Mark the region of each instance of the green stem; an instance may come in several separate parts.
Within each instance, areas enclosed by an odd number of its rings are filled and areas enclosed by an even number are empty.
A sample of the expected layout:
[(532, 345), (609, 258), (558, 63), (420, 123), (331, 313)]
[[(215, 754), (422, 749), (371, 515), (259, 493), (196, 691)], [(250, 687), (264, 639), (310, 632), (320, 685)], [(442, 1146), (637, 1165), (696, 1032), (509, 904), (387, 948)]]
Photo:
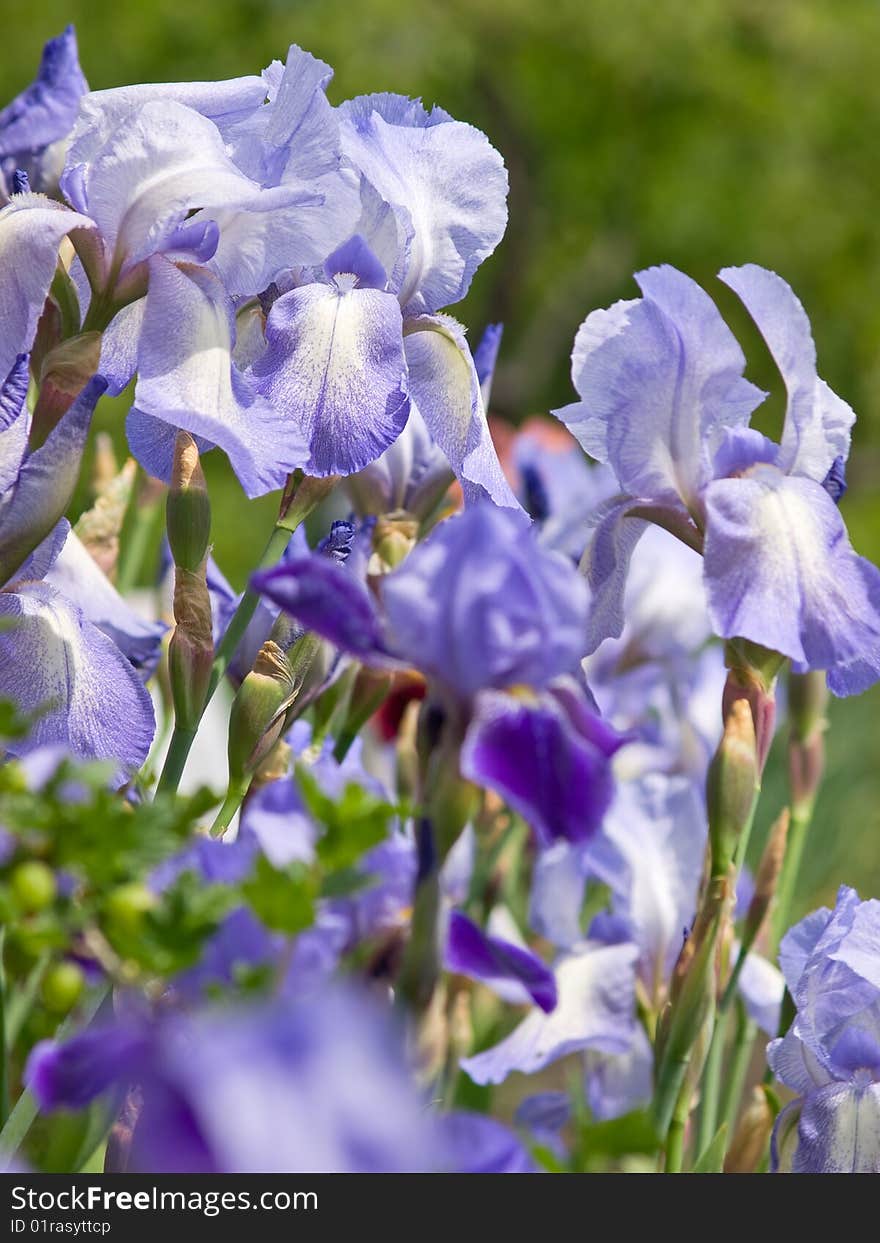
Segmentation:
[(151, 545), (158, 542), (158, 523), (163, 511), (161, 498), (147, 505), (137, 503), (144, 477), (143, 469), (138, 466), (138, 474), (133, 487), (131, 508), (124, 524), (117, 566), (116, 587), (120, 594), (126, 594), (136, 586), (144, 566)]
[(438, 935), (438, 921), (440, 906), (439, 875), (443, 860), (439, 857), (435, 831), (429, 819), (423, 818), (416, 827), (419, 863), (410, 932), (398, 981), (396, 999), (414, 1014), (422, 1014), (430, 1003), (440, 971)]
[(724, 1054), (726, 1031), (726, 1016), (721, 1012), (717, 1015), (703, 1076), (696, 1148), (696, 1153), (701, 1157), (717, 1132), (717, 1122), (721, 1089), (721, 1072)]
[(210, 835), (215, 838), (222, 837), (229, 826), (235, 814), (239, 810), (250, 787), (253, 775), (249, 774), (235, 782), (231, 782), (225, 799), (210, 829)]
[(806, 839), (812, 819), (814, 800), (792, 806), (783, 864), (777, 887), (776, 901), (771, 920), (770, 950), (773, 955), (787, 929), (797, 884)]
[(685, 1133), (690, 1107), (691, 1092), (689, 1083), (685, 1083), (680, 1092), (674, 1109), (667, 1136), (665, 1155), (665, 1172), (670, 1174), (682, 1172)]
[[(256, 610), (259, 600), (259, 594), (249, 589), (243, 595), (216, 651), (206, 698), (199, 715), (200, 719), (217, 688)], [(176, 792), (197, 731), (175, 726), (170, 746), (156, 790), (157, 795), (167, 795)], [(288, 527), (276, 524), (257, 567), (258, 571), (276, 565), (285, 550), (292, 534)]]
[(9, 1049), (13, 1048), (35, 1001), (46, 969), (51, 959), (51, 954), (46, 950), (40, 957), (22, 986), (9, 998), (5, 1013), (6, 1042)]
[[(7, 1170), (26, 1137), (39, 1112), (39, 1105), (36, 1099), (28, 1089), (24, 1089), (7, 1119), (0, 1133), (0, 1169)], [(95, 993), (81, 1012), (83, 1030), (91, 1022), (110, 991), (110, 985), (105, 985)], [(70, 1015), (60, 1026), (55, 1034), (54, 1040), (63, 1040), (70, 1034), (74, 1026), (74, 1016)]]
[(722, 1123), (726, 1123), (728, 1136), (732, 1138), (751, 1057), (756, 1031), (756, 1024), (748, 1017), (743, 1002), (739, 1001), (737, 1007), (737, 1023), (721, 1101), (720, 1116)]

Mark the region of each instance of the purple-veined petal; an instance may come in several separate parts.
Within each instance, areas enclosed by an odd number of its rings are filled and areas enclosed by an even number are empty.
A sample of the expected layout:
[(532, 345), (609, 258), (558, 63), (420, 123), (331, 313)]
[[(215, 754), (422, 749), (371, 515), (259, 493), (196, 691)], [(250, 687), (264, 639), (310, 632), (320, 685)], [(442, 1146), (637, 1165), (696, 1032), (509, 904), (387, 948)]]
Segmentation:
[(622, 490), (654, 501), (695, 503), (702, 486), (712, 477), (712, 459), (718, 437), (725, 427), (744, 425), (764, 395), (742, 377), (745, 356), (708, 295), (689, 277), (667, 265), (644, 270), (635, 277), (644, 296), (591, 313), (579, 329), (572, 357), (572, 377), (581, 401), (555, 412), (592, 456), (613, 466)]
[(492, 1048), (462, 1060), (461, 1067), (478, 1084), (498, 1084), (513, 1071), (532, 1074), (570, 1053), (590, 1048), (609, 1053), (624, 1053), (629, 1049), (634, 1033), (635, 964), (637, 949), (631, 945), (598, 946), (587, 942), (579, 951), (561, 959), (555, 968), (558, 996), (557, 1007), (549, 1015), (535, 1008), (507, 1038)]
[(369, 663), (387, 661), (388, 655), (376, 606), (365, 586), (353, 575), (326, 557), (313, 555), (285, 562), (274, 568), (254, 575), (251, 580), (252, 587), (301, 623), (304, 627), (321, 635), (337, 647)]
[(220, 447), (225, 452), (248, 496), (256, 496), (282, 486), (288, 474), (303, 462), (307, 449), (294, 422), (253, 392), (247, 380), (230, 361), (234, 338), (234, 320), (231, 304), (218, 278), (201, 267), (175, 265), (160, 257), (151, 263), (150, 279), (140, 339), (135, 407), (141, 412)]
[(503, 939), (484, 933), (474, 922), (458, 911), (453, 911), (450, 916), (444, 959), (446, 969), (482, 982), (489, 988), (514, 986), (514, 990), (504, 992), (504, 999), (526, 1003), (530, 1000), (544, 1011), (549, 1013), (555, 1007), (557, 998), (556, 984), (552, 970), (530, 951)]
[(583, 735), (551, 695), (525, 699), (486, 690), (478, 695), (462, 749), (461, 766), (463, 775), (496, 791), (531, 825), (540, 843), (545, 846), (560, 838), (575, 842), (587, 840), (598, 828), (613, 796), (613, 783), (609, 759), (595, 743)]
[(808, 1095), (803, 1103), (798, 1121), (798, 1144), (792, 1160), (792, 1173), (880, 1173), (880, 1083), (854, 1084), (835, 1083)]
[(36, 80), (0, 111), (0, 161), (25, 154), (38, 155), (47, 147), (66, 136), (72, 128), (77, 115), (80, 99), (88, 87), (79, 65), (76, 36), (73, 26), (69, 24), (60, 35), (47, 41), (44, 46)]
[(0, 390), (0, 498), (16, 481), (26, 452), (28, 433), (28, 417), (26, 401), (30, 378), (29, 357), (26, 353), (17, 356)]
[[(170, 481), (173, 467), (177, 428), (132, 406), (126, 415), (125, 429), (130, 452), (147, 473), (166, 483)], [(199, 436), (193, 436), (201, 456), (216, 447), (213, 442)]]
[(341, 277), (332, 284), (314, 284), (292, 290), (274, 302), (266, 324), (267, 349), (251, 370), (260, 393), (290, 421), (310, 448), (304, 469), (311, 475), (351, 474), (377, 458), (402, 432), (409, 413), (400, 309), (393, 295), (371, 288), (359, 288), (355, 279)]
[(838, 507), (820, 484), (804, 478), (783, 475), (777, 468), (758, 464), (744, 477), (714, 481), (705, 492), (706, 532), (704, 565), (713, 627), (723, 638), (741, 636), (774, 650), (811, 669), (827, 669), (830, 689), (838, 696), (860, 692), (880, 677), (880, 571), (853, 552)]
[(39, 713), (27, 738), (6, 744), (13, 755), (47, 744), (65, 743), (78, 758), (113, 760), (118, 767), (120, 781), (145, 761), (153, 737), (155, 721), (151, 699), (132, 666), (109, 638), (83, 617), (79, 609), (49, 585), (36, 583), (21, 586), (16, 592), (0, 592), (0, 615), (13, 624), (0, 633), (0, 696), (13, 700), (23, 713)]
[(18, 354), (30, 350), (56, 268), (59, 246), (63, 238), (75, 229), (95, 227), (91, 220), (40, 194), (30, 192), (17, 195), (0, 211), (0, 266), (4, 274), (0, 287), (0, 322), (4, 326), (0, 348), (0, 375), (7, 376)]
[(499, 244), (507, 224), (507, 176), (502, 158), (478, 129), (452, 120), (438, 110), (429, 116), (416, 102), (393, 96), (374, 96), (344, 104), (340, 110), (343, 151), (387, 203), (407, 213), (413, 232), (406, 273), (399, 294), (401, 304), (409, 314), (433, 313), (463, 298), (478, 266)]
[(41, 446), (24, 460), (15, 482), (0, 498), (0, 583), (7, 581), (54, 528), (69, 504), (78, 477), (82, 452), (94, 408), (107, 386), (101, 376), (94, 376), (87, 384)]
[(523, 512), (502, 471), (489, 430), (479, 380), (462, 327), (449, 316), (424, 316), (407, 321), (405, 342), (410, 394), (433, 438), (447, 457), (461, 483), (467, 503), (487, 497), (500, 506)]
[(45, 580), (81, 609), (83, 616), (111, 639), (145, 680), (154, 672), (159, 658), (162, 637), (168, 628), (163, 622), (150, 621), (140, 616), (118, 592), (90, 555), (75, 533), (71, 531)]
[(775, 273), (753, 263), (737, 268), (725, 268), (719, 274), (721, 280), (737, 293), (757, 325), (779, 369), (787, 390), (788, 400), (778, 464), (786, 473), (803, 475), (821, 484), (838, 456), (845, 461), (849, 452), (851, 426), (856, 418), (852, 409), (819, 378), (816, 371), (816, 352), (807, 315), (802, 305), (787, 283)]

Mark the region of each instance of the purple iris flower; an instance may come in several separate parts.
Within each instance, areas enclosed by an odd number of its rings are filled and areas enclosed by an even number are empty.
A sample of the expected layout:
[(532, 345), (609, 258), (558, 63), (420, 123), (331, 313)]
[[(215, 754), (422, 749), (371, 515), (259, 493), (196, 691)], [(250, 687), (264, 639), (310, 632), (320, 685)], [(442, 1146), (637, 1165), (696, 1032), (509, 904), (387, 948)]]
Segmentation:
[(352, 231), (360, 208), (355, 174), (343, 168), (338, 122), (323, 93), (330, 75), (325, 65), (292, 46), (285, 66), (274, 65), (264, 74), (223, 82), (133, 86), (87, 94), (82, 101), (60, 185), (65, 197), (93, 226), (93, 238), (73, 272), (85, 310), (96, 296), (116, 313), (103, 337), (101, 367), (116, 393), (139, 374), (128, 431), (134, 452), (149, 470), (164, 473), (175, 428), (186, 428), (206, 448), (217, 444), (227, 453), (246, 491), (253, 496), (281, 485), (289, 472), (305, 461), (306, 449), (298, 428), (264, 400), (232, 357), (237, 341), (236, 314), (287, 269), (319, 262)]
[(514, 514), (485, 501), (442, 523), (395, 571), (381, 580), (381, 610), (365, 586), (322, 558), (304, 559), (255, 576), (254, 584), (265, 596), (335, 644), (367, 663), (407, 662), (426, 673), (451, 712), (463, 719), (462, 774), (498, 791), (531, 824), (543, 845), (559, 836), (575, 840), (587, 838), (597, 827), (613, 793), (609, 760), (623, 742), (593, 711), (586, 690), (577, 680), (588, 606), (587, 592), (569, 560), (544, 549)]
[(481, 981), (505, 999), (514, 1003), (533, 1003), (545, 1012), (553, 1011), (557, 1002), (557, 988), (552, 970), (520, 942), (515, 930), (513, 938), (505, 927), (505, 935), (487, 935), (478, 926), (459, 911), (452, 911), (450, 918), (444, 960), (446, 969)]
[(36, 79), (0, 112), (0, 170), (11, 185), (17, 170), (23, 170), (37, 191), (51, 190), (56, 183), (63, 164), (64, 140), (73, 128), (81, 97), (89, 90), (79, 64), (76, 36), (73, 26), (68, 26), (60, 35), (47, 41), (44, 47)]
[(597, 599), (594, 641), (622, 629), (621, 600), (629, 558), (646, 526), (646, 508), (693, 546), (702, 547), (710, 616), (715, 632), (725, 638), (742, 637), (789, 657), (797, 669), (827, 669), (830, 689), (840, 695), (858, 693), (880, 677), (880, 571), (853, 552), (837, 505), (854, 414), (817, 375), (814, 343), (804, 308), (781, 277), (754, 265), (722, 270), (721, 279), (737, 293), (761, 331), (785, 381), (788, 399), (781, 444), (773, 443), (747, 425), (765, 395), (743, 378), (744, 354), (711, 300), (697, 284), (670, 266), (650, 269), (636, 276), (643, 296), (589, 315), (575, 341), (572, 372), (581, 401), (558, 412), (589, 454), (612, 466), (623, 495), (608, 502), (591, 544), (586, 572)]
[(142, 1101), (131, 1139), (129, 1170), (153, 1173), (409, 1172), (446, 1168), (454, 1158), (433, 1115), (427, 1111), (409, 1077), (401, 1036), (388, 1015), (362, 995), (333, 989), (311, 998), (308, 1006), (279, 1002), (253, 1008), (208, 1010), (186, 1015), (172, 1013), (155, 1020), (117, 1019), (111, 1026), (93, 1029), (63, 1044), (43, 1043), (31, 1055), (26, 1077), (42, 1108), (80, 1107), (99, 1094), (138, 1085)]
[(790, 930), (780, 945), (780, 964), (798, 1012), (787, 1034), (768, 1045), (768, 1061), (777, 1078), (798, 1095), (779, 1115), (774, 1133), (773, 1154), (775, 1169), (808, 1173), (880, 1172), (880, 901), (860, 901), (855, 890), (842, 885), (833, 911), (821, 907)]
[[(592, 942), (631, 947), (642, 995), (651, 1009), (659, 1014), (665, 1002), (669, 977), (682, 945), (683, 933), (694, 921), (708, 829), (702, 798), (694, 782), (683, 777), (656, 773), (618, 782), (615, 799), (597, 835), (584, 847), (559, 842), (536, 861), (529, 920), (537, 932), (564, 950), (576, 950), (582, 939), (580, 918), (588, 879), (607, 885), (610, 893), (610, 908), (594, 918), (588, 934)], [(586, 1058), (587, 1097), (594, 1115), (603, 1118), (615, 1117), (646, 1103), (651, 1097), (653, 1054), (642, 1027), (633, 1025), (629, 1045), (618, 1050), (590, 1050)], [(777, 969), (760, 957), (750, 953), (740, 979), (740, 991), (750, 1015), (769, 1033), (777, 1022), (784, 984)]]
[(419, 103), (394, 94), (359, 97), (338, 108), (343, 153), (360, 176), (361, 212), (353, 237), (327, 258), (315, 282), (298, 281), (273, 302), (266, 325), (267, 351), (253, 365), (259, 391), (299, 426), (311, 449), (305, 469), (312, 474), (352, 474), (376, 459), (399, 438), (412, 408), (417, 408), (431, 436), (462, 483), (467, 501), (487, 494), (500, 505), (517, 506), (496, 457), (487, 425), (481, 381), (460, 325), (440, 311), (463, 297), (478, 266), (497, 247), (506, 226), (507, 179), (502, 159), (478, 130), (456, 121), (438, 108), (429, 113)]
[(20, 355), (0, 391), (0, 618), (5, 624), (0, 631), (0, 694), (35, 719), (27, 736), (7, 743), (10, 754), (19, 754), (47, 745), (62, 744), (80, 759), (111, 759), (117, 764), (119, 782), (144, 762), (153, 736), (154, 717), (151, 699), (127, 655), (149, 664), (161, 634), (134, 617), (111, 588), (87, 599), (71, 598), (46, 578), (61, 555), (70, 531), (62, 516), (75, 484), (83, 446), (94, 407), (105, 386), (100, 376), (91, 380), (39, 449), (29, 453), (27, 408), (28, 358)]
[(0, 210), (0, 268), (4, 274), (0, 286), (0, 320), (4, 327), (0, 345), (0, 376), (8, 376), (18, 357), (31, 349), (40, 317), (56, 270), (59, 248), (63, 239), (74, 230), (92, 230), (94, 226), (88, 218), (41, 194), (29, 191), (16, 194)]

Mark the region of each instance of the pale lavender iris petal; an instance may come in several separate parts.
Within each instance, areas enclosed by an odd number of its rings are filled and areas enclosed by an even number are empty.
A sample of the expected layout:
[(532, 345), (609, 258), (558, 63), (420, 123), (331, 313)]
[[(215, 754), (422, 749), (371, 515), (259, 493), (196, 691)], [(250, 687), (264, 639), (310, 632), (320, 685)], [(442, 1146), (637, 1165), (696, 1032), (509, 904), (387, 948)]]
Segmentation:
[(689, 277), (667, 265), (640, 272), (636, 278), (644, 296), (591, 314), (580, 328), (572, 357), (572, 377), (581, 401), (556, 412), (592, 456), (613, 466), (623, 491), (656, 501), (695, 503), (702, 486), (712, 477), (712, 458), (719, 435), (725, 427), (744, 425), (765, 394), (743, 379), (744, 355), (709, 296)]
[(473, 354), (474, 364), (484, 403), (488, 410), (497, 359), (503, 334), (503, 323), (496, 323), (487, 325)]
[(529, 925), (541, 936), (561, 948), (569, 948), (582, 938), (581, 915), (585, 891), (587, 872), (583, 847), (575, 846), (566, 841), (559, 841), (540, 852), (534, 864), (529, 909)]
[(880, 1082), (861, 1085), (834, 1083), (813, 1093), (804, 1101), (798, 1122), (798, 1145), (792, 1161), (792, 1173), (880, 1173)]
[(12, 622), (12, 627), (0, 633), (0, 696), (10, 699), (25, 713), (39, 713), (25, 741), (16, 740), (6, 745), (13, 755), (46, 744), (65, 743), (73, 755), (83, 759), (108, 759), (118, 764), (120, 781), (143, 764), (151, 744), (155, 725), (151, 699), (134, 669), (111, 639), (82, 617), (80, 610), (47, 584), (34, 583), (22, 586), (15, 592), (0, 593), (0, 615)]
[(808, 318), (802, 304), (785, 281), (775, 273), (753, 263), (737, 268), (725, 268), (719, 274), (721, 280), (737, 293), (761, 332), (785, 382), (788, 400), (778, 465), (787, 473), (803, 475), (821, 484), (838, 456), (845, 461), (849, 452), (851, 429), (855, 419), (853, 410), (819, 378), (816, 371), (816, 352)]
[(619, 782), (613, 803), (600, 831), (586, 852), (586, 863), (593, 876), (611, 888), (614, 914), (625, 921), (629, 939), (638, 946), (640, 975), (650, 997), (654, 996), (659, 982), (667, 979), (681, 948), (683, 931), (691, 925), (695, 913), (707, 831), (705, 811), (695, 784), (686, 778), (654, 773), (634, 781)]
[[(194, 209), (238, 204), (259, 195), (259, 188), (240, 173), (227, 154), (218, 128), (200, 113), (172, 100), (153, 100), (120, 115), (112, 129), (105, 133), (87, 163), (77, 161), (81, 143), (74, 139), (62, 185), (71, 201), (97, 223), (109, 262), (119, 265), (120, 276), (148, 257), (173, 248), (176, 231)], [(108, 119), (100, 111), (93, 124), (100, 131)], [(85, 125), (90, 114), (85, 106), (77, 128)]]
[(331, 284), (314, 284), (293, 290), (274, 302), (266, 324), (267, 349), (251, 371), (260, 393), (297, 431), (309, 448), (304, 467), (311, 475), (352, 474), (376, 458), (401, 434), (409, 413), (400, 308), (393, 295), (371, 288), (360, 288), (356, 280), (344, 274)]
[(267, 188), (256, 196), (248, 195), (241, 202), (203, 209), (193, 220), (215, 221), (220, 230), (219, 241), (211, 266), (221, 277), (228, 291), (234, 295), (250, 295), (261, 291), (289, 268), (320, 263), (332, 248), (353, 231), (361, 209), (357, 186), (341, 173), (322, 177), (318, 180)]
[(138, 346), (143, 325), (146, 299), (142, 298), (120, 309), (102, 335), (99, 371), (108, 382), (108, 395), (117, 396), (129, 385), (137, 370)]
[(536, 700), (525, 700), (502, 693), (486, 691), (478, 695), (462, 749), (461, 766), (463, 775), (496, 791), (528, 822), (544, 847), (560, 838), (575, 842), (585, 841), (596, 832), (613, 796), (613, 780), (608, 756), (578, 729), (557, 701), (547, 694)]
[(741, 636), (785, 655), (809, 669), (827, 669), (830, 688), (838, 695), (858, 693), (880, 677), (880, 571), (853, 551), (837, 506), (822, 486), (808, 479), (784, 475), (773, 466), (757, 465), (745, 477), (713, 481), (705, 492), (707, 523), (704, 564), (713, 626), (722, 637)]
[(452, 120), (438, 109), (429, 115), (417, 102), (386, 94), (351, 101), (340, 108), (343, 151), (386, 202), (407, 213), (414, 232), (405, 278), (398, 297), (409, 314), (437, 311), (462, 299), (478, 266), (499, 244), (507, 223), (507, 176), (502, 158), (478, 129)]
[(235, 162), (247, 176), (264, 185), (275, 186), (284, 181), (309, 181), (339, 167), (341, 150), (338, 119), (326, 96), (326, 88), (334, 73), (328, 65), (295, 45), (290, 45), (284, 66), (276, 61), (263, 74), (268, 90), (268, 103), (252, 109), (236, 124), (223, 127), (226, 140)]
[(773, 1038), (778, 1033), (781, 1008), (785, 985), (783, 977), (777, 967), (759, 954), (752, 952), (747, 955), (739, 978), (739, 990), (749, 1016), (763, 1032)]
[(60, 243), (72, 230), (95, 228), (91, 220), (42, 195), (30, 192), (16, 195), (0, 212), (0, 265), (4, 273), (0, 285), (0, 323), (4, 324), (0, 345), (0, 376), (7, 376), (18, 354), (31, 348), (38, 323), (56, 268)]
[(76, 36), (73, 26), (69, 25), (60, 35), (47, 41), (44, 46), (36, 80), (0, 111), (0, 163), (14, 159), (18, 166), (27, 166), (26, 157), (39, 157), (46, 148), (64, 138), (73, 127), (81, 97), (89, 89), (79, 65)]
[(160, 654), (162, 636), (169, 629), (164, 623), (148, 620), (139, 615), (118, 592), (90, 555), (75, 533), (71, 531), (45, 580), (81, 609), (84, 617), (110, 638), (146, 680), (155, 670)]
[(229, 359), (234, 340), (234, 322), (231, 303), (218, 278), (202, 268), (176, 265), (160, 257), (150, 264), (150, 280), (138, 353), (138, 379), (135, 395), (135, 409), (175, 428), (181, 428), (223, 449), (247, 494), (254, 497), (282, 486), (288, 474), (302, 464), (308, 450), (295, 423), (253, 391), (248, 381)]
[(616, 1118), (645, 1106), (650, 1102), (653, 1091), (653, 1051), (644, 1029), (638, 1024), (634, 1030), (631, 1048), (625, 1053), (606, 1054), (588, 1050), (584, 1057), (587, 1101), (594, 1116), (601, 1121)]
[(321, 635), (339, 648), (363, 660), (384, 662), (388, 657), (381, 622), (375, 605), (365, 586), (352, 574), (326, 557), (313, 555), (283, 563), (275, 568), (254, 575), (251, 581), (253, 588), (297, 620), (305, 627)]
[(28, 435), (28, 415), (26, 401), (30, 379), (29, 354), (18, 355), (0, 389), (0, 498), (16, 482), (26, 452)]
[(461, 1067), (478, 1084), (498, 1084), (513, 1070), (531, 1075), (570, 1053), (592, 1048), (608, 1053), (624, 1053), (629, 1049), (634, 1033), (635, 947), (630, 945), (598, 946), (587, 942), (579, 951), (561, 959), (555, 969), (558, 992), (557, 1006), (549, 1015), (535, 1008), (507, 1038), (492, 1048), (462, 1060)]
[(462, 485), (466, 504), (489, 498), (498, 506), (516, 510), (525, 519), (520, 506), (502, 471), (489, 429), (479, 380), (462, 327), (450, 317), (424, 315), (407, 321), (405, 343), (409, 392), (433, 438), (445, 455)]
[(530, 951), (510, 942), (485, 933), (471, 920), (458, 911), (453, 911), (450, 917), (444, 959), (446, 969), (482, 982), (491, 989), (498, 983), (518, 986), (516, 992), (521, 1003), (531, 1001), (545, 1012), (553, 1011), (557, 998), (556, 985), (552, 970)]
[(647, 520), (629, 515), (634, 503), (633, 497), (623, 496), (606, 501), (591, 517), (595, 526), (582, 563), (591, 593), (591, 603), (585, 649), (588, 654), (593, 652), (605, 638), (621, 636), (625, 622), (624, 601), (630, 562), (640, 539), (649, 527)]
[(9, 579), (25, 560), (50, 533), (62, 516), (70, 500), (78, 477), (82, 453), (94, 409), (107, 384), (101, 376), (95, 376), (90, 380), (41, 446), (23, 460), (15, 482), (0, 498), (0, 583)]

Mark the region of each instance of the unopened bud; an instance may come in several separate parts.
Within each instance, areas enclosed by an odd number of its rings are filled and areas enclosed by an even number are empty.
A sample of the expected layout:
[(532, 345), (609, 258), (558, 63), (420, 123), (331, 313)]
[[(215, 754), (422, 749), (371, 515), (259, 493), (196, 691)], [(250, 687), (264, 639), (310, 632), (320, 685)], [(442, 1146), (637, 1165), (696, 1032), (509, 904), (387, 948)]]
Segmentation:
[(788, 682), (790, 734), (788, 754), (789, 780), (793, 807), (811, 808), (822, 780), (825, 760), (824, 735), (827, 723), (825, 717), (828, 695), (824, 671), (802, 674), (791, 674)]
[(316, 507), (332, 492), (341, 477), (337, 475), (318, 478), (305, 475), (300, 471), (295, 471), (288, 479), (282, 498), (276, 525), (294, 532)]
[(207, 697), (214, 653), (211, 605), (203, 570), (193, 573), (179, 566), (175, 569), (174, 603), (175, 629), (169, 644), (169, 673), (177, 726), (185, 729), (196, 729)]
[(746, 945), (752, 945), (759, 935), (775, 895), (783, 863), (790, 820), (789, 810), (785, 807), (772, 826), (764, 849), (756, 876), (754, 893), (748, 908), (743, 927), (743, 938)]
[(749, 1101), (743, 1113), (724, 1162), (724, 1173), (751, 1173), (756, 1171), (765, 1155), (777, 1112), (774, 1108), (768, 1088), (760, 1084), (754, 1088)]
[(86, 332), (61, 342), (49, 351), (43, 361), (40, 377), (40, 392), (34, 411), (30, 437), (31, 448), (34, 449), (43, 443), (60, 419), (71, 406), (90, 378), (98, 372), (101, 352), (101, 334), (97, 332)]
[(283, 650), (270, 639), (262, 645), (252, 668), (237, 691), (230, 714), (228, 751), (230, 775), (234, 780), (253, 773), (267, 756), (278, 740), (283, 729), (287, 710), (295, 699), (298, 689), (290, 663)]
[(199, 453), (195, 440), (186, 431), (179, 431), (175, 442), (174, 457), (170, 486), (166, 503), (167, 533), (175, 565), (191, 572), (197, 572), (207, 554), (210, 537), (211, 513), (205, 478), (200, 464)]
[(710, 764), (707, 777), (707, 802), (713, 875), (718, 876), (726, 874), (733, 860), (737, 845), (752, 815), (759, 781), (759, 769), (752, 712), (747, 698), (739, 698), (731, 704), (726, 716), (724, 732), (717, 751)]
[[(725, 722), (733, 704), (744, 697), (751, 706), (760, 774), (763, 770), (774, 735), (776, 718), (775, 691), (776, 677), (784, 659), (777, 654), (738, 641), (727, 644), (726, 656), (729, 672), (722, 697), (722, 712)], [(744, 659), (743, 648), (753, 663)]]

